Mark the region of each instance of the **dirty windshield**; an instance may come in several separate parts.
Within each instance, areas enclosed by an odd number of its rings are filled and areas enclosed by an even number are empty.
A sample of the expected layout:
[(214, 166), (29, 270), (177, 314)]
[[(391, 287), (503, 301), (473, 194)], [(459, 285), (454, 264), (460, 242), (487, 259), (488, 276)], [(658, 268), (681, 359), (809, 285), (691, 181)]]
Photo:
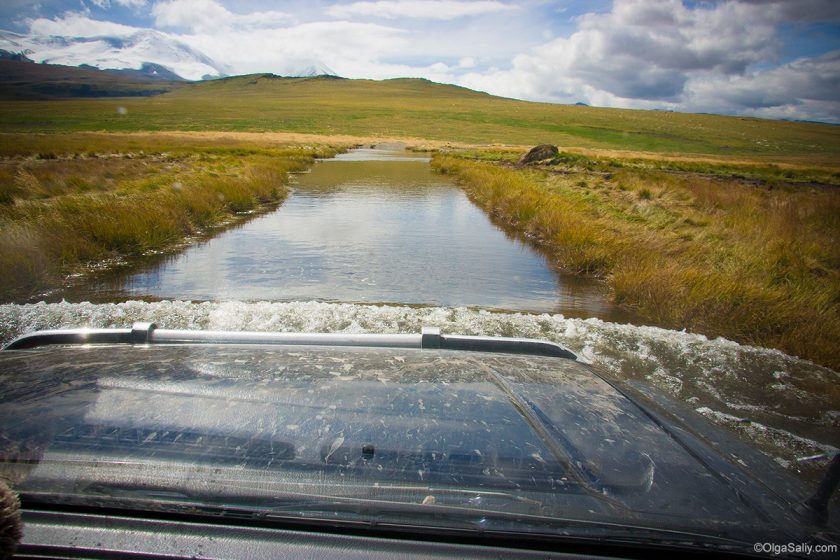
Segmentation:
[(0, 414), (9, 447), (2, 472), (26, 498), (43, 503), (148, 508), (154, 511), (189, 507), (216, 508), (230, 515), (294, 515), (421, 524), (487, 530), (516, 530), (554, 534), (560, 518), (591, 528), (607, 522), (624, 537), (644, 527), (649, 531), (708, 531), (716, 539), (755, 540), (771, 529), (753, 505), (743, 500), (630, 402), (582, 364), (565, 358), (422, 349), (275, 347), (222, 347), (194, 345), (154, 348), (83, 347), (70, 362), (35, 352), (25, 358), (0, 356), (1, 371), (15, 371), (19, 380), (6, 379), (2, 388), (12, 401)]
[[(133, 348), (56, 347), (0, 353), (0, 463), (10, 486), (42, 501), (84, 501), (92, 497), (157, 504), (232, 504), (266, 510), (308, 498), (355, 500), (434, 512), (481, 511), (586, 521), (634, 519), (648, 529), (688, 530), (708, 522), (730, 537), (760, 531), (775, 510), (740, 499), (749, 484), (721, 470), (729, 462), (752, 473), (762, 488), (816, 490), (840, 445), (840, 63), (840, 18), (833, 0), (527, 2), (454, 0), (232, 2), (227, 0), (63, 1), (6, 3), (0, 11), (0, 343), (44, 329), (127, 329), (139, 321), (167, 330), (417, 335), (427, 326), (455, 335), (543, 339), (570, 349), (578, 361), (436, 350), (338, 350), (334, 348)], [(719, 445), (721, 464), (678, 437), (643, 401), (691, 425), (700, 442), (730, 441), (752, 458)]]

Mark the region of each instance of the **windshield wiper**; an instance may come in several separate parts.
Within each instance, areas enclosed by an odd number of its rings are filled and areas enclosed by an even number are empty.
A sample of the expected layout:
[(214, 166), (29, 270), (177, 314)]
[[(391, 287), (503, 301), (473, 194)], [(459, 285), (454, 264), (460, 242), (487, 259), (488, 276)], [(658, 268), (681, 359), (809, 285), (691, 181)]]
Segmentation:
[[(441, 501), (404, 502), (391, 500), (285, 493), (266, 495), (255, 501), (252, 495), (247, 495), (249, 503), (238, 502), (229, 494), (212, 499), (208, 496), (185, 496), (166, 489), (97, 483), (95, 488), (108, 494), (108, 501), (87, 495), (61, 496), (59, 501), (53, 494), (33, 492), (21, 494), (26, 507), (36, 509), (55, 504), (80, 506), (137, 513), (185, 514), (195, 516), (234, 520), (256, 520), (276, 526), (291, 524), (338, 530), (342, 527), (415, 532), (422, 535), (447, 534), (486, 538), (513, 539), (525, 547), (531, 542), (624, 546), (628, 545), (649, 548), (744, 552), (752, 541), (686, 530), (652, 527), (624, 522), (574, 518), (446, 504)], [(506, 493), (453, 490), (449, 492), (519, 502), (533, 500)], [(444, 489), (395, 487), (394, 491), (428, 491), (430, 496), (441, 496)]]
[[(176, 490), (164, 481), (134, 482), (93, 482), (78, 489), (83, 495), (102, 496), (118, 499), (128, 497), (135, 497), (143, 499), (184, 499), (200, 503), (214, 503), (218, 502), (242, 504), (249, 508), (268, 508), (275, 511), (287, 510), (292, 511), (299, 507), (307, 509), (317, 509), (325, 505), (392, 504), (396, 506), (427, 506), (464, 507), (472, 511), (484, 511), (484, 507), (508, 507), (514, 504), (533, 511), (540, 511), (545, 507), (542, 501), (528, 497), (506, 492), (426, 486), (406, 485), (333, 484), (323, 483), (318, 485), (322, 491), (332, 487), (337, 493), (294, 492), (254, 486), (247, 480), (219, 482), (214, 480), (212, 486), (205, 489), (180, 487)], [(362, 497), (349, 495), (357, 492), (377, 497)]]

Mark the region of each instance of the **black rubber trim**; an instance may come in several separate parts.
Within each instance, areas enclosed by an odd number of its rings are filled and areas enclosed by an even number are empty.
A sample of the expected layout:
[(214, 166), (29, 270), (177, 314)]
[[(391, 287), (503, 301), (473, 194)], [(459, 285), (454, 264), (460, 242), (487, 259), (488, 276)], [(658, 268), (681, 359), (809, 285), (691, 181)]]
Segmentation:
[[(247, 529), (266, 529), (280, 531), (293, 531), (317, 539), (318, 535), (333, 535), (382, 540), (397, 544), (400, 550), (423, 551), (423, 545), (448, 545), (478, 547), (486, 551), (487, 557), (496, 557), (505, 551), (540, 552), (550, 553), (551, 557), (561, 556), (639, 559), (658, 558), (746, 558), (767, 557), (746, 552), (729, 551), (718, 548), (699, 549), (675, 543), (653, 543), (646, 545), (628, 540), (608, 540), (601, 536), (593, 537), (554, 536), (516, 532), (474, 531), (436, 527), (408, 527), (394, 524), (310, 519), (288, 516), (257, 517), (249, 515), (223, 517), (217, 513), (196, 513), (194, 507), (191, 513), (147, 511), (102, 507), (67, 505), (39, 502), (22, 498), (23, 521), (36, 522), (39, 516), (54, 514), (66, 517), (68, 526), (77, 526), (81, 517), (101, 519), (102, 529), (117, 530), (121, 522), (148, 523), (150, 527), (159, 522), (188, 523), (200, 527), (202, 533), (211, 533), (216, 537), (224, 537), (226, 530)], [(111, 551), (82, 550), (77, 556), (71, 547), (58, 551), (55, 545), (28, 543), (25, 537), (15, 557), (37, 557), (41, 554), (54, 559), (59, 551), (63, 557), (106, 558), (123, 558), (128, 555)], [(172, 558), (172, 556), (148, 555), (136, 552), (127, 556), (134, 558)], [(92, 551), (104, 554), (91, 555)]]

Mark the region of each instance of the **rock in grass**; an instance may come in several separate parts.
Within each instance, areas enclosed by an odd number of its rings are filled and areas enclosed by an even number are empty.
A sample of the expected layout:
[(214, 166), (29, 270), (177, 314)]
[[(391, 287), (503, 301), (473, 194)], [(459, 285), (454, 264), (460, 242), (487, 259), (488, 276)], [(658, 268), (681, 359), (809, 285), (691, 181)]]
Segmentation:
[(519, 161), (520, 164), (525, 164), (537, 162), (553, 158), (557, 156), (559, 152), (556, 146), (549, 144), (542, 144), (533, 148), (525, 155)]

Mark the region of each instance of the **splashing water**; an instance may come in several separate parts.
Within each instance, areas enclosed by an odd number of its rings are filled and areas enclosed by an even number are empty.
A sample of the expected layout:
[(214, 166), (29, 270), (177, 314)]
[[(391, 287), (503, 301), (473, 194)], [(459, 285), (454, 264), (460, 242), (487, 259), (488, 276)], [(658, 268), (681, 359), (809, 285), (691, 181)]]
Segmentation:
[(46, 329), (87, 327), (96, 328), (126, 328), (136, 321), (153, 321), (161, 328), (177, 329), (357, 333), (418, 333), (423, 326), (438, 326), (443, 333), (540, 338), (560, 343), (578, 354), (580, 358), (619, 378), (641, 380), (687, 404), (712, 421), (729, 428), (773, 457), (778, 463), (808, 478), (816, 477), (821, 465), (803, 466), (794, 459), (805, 455), (835, 451), (840, 442), (840, 416), (838, 390), (840, 375), (831, 370), (775, 350), (741, 345), (725, 339), (651, 327), (612, 323), (593, 318), (579, 319), (553, 314), (499, 313), (460, 307), (420, 307), (309, 302), (214, 302), (196, 303), (180, 301), (145, 302), (129, 301), (110, 304), (72, 303), (0, 304), (0, 338), (5, 342), (24, 333)]

